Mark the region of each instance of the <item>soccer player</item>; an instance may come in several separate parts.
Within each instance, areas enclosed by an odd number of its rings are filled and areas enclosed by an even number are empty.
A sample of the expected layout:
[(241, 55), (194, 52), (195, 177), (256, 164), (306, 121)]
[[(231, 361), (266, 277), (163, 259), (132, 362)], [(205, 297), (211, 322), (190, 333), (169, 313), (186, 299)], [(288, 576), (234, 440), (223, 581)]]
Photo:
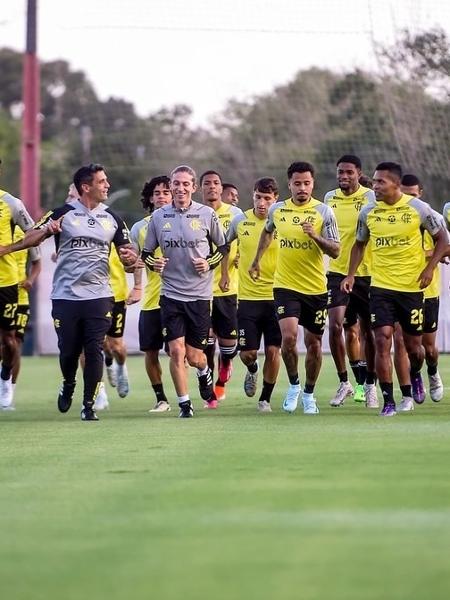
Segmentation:
[[(205, 402), (218, 404), (214, 394), (212, 377), (205, 352), (210, 324), (210, 306), (212, 295), (213, 268), (218, 266), (227, 250), (224, 234), (214, 209), (191, 200), (197, 188), (195, 171), (186, 164), (173, 169), (170, 177), (173, 202), (156, 210), (148, 226), (142, 259), (148, 268), (160, 274), (162, 279), (160, 301), (162, 325), (169, 348), (171, 375), (178, 398), (181, 419), (193, 417), (193, 407), (189, 396), (185, 360), (197, 369), (200, 394)], [(163, 255), (159, 257), (153, 253), (159, 247)]]
[[(423, 327), (423, 291), (431, 282), (435, 268), (447, 248), (446, 234), (430, 207), (422, 201), (402, 193), (401, 187), (402, 167), (395, 162), (381, 162), (376, 168), (373, 178), (373, 187), (377, 203), (366, 205), (361, 211), (358, 221), (357, 237), (350, 254), (349, 275), (341, 282), (341, 289), (349, 293), (352, 291), (358, 266), (363, 259), (365, 248), (369, 241), (372, 253), (370, 299), (371, 321), (375, 333), (376, 353), (376, 371), (384, 402), (380, 415), (388, 417), (396, 415), (396, 406), (393, 394), (392, 363), (390, 354), (394, 325), (397, 320), (403, 331), (403, 337), (410, 362), (412, 380), (419, 374), (425, 357), (421, 342)], [(422, 245), (422, 228), (429, 232), (436, 244), (427, 264)]]
[[(355, 239), (358, 216), (363, 206), (375, 202), (375, 196), (372, 190), (363, 186), (359, 182), (361, 175), (361, 160), (356, 155), (342, 155), (336, 163), (338, 188), (325, 193), (324, 203), (332, 208), (336, 217), (341, 245), (339, 257), (330, 260), (327, 276), (328, 292), (329, 342), (340, 383), (335, 395), (330, 401), (330, 405), (335, 407), (342, 406), (346, 398), (355, 394), (355, 401), (365, 400), (368, 408), (379, 408), (375, 383), (374, 360), (375, 351), (373, 334), (370, 327), (369, 295), (370, 279), (370, 257), (366, 255), (358, 269), (351, 295), (341, 291), (340, 285), (347, 273), (350, 252)], [(356, 318), (359, 318), (360, 331), (364, 344), (364, 352), (368, 365), (367, 369), (361, 363), (361, 356), (350, 356), (350, 364), (357, 383), (356, 392), (349, 381), (346, 366), (346, 351), (343, 336), (343, 330), (356, 324)], [(359, 346), (353, 342), (352, 349)]]
[[(237, 352), (237, 307), (238, 273), (236, 260), (238, 249), (236, 240), (231, 244), (228, 259), (229, 284), (227, 288), (221, 289), (219, 283), (222, 273), (221, 269), (216, 270), (213, 281), (212, 330), (208, 340), (207, 356), (210, 369), (214, 373), (214, 363), (216, 338), (219, 346), (218, 377), (214, 389), (217, 400), (223, 400), (225, 396), (225, 384), (229, 381), (232, 371), (232, 360)], [(200, 185), (203, 203), (213, 209), (225, 233), (228, 229), (234, 217), (243, 213), (240, 209), (230, 204), (226, 204), (221, 201), (222, 187), (222, 178), (216, 171), (208, 170), (200, 176)]]
[[(265, 358), (263, 368), (263, 382), (261, 394), (258, 401), (258, 411), (265, 413), (271, 412), (270, 400), (278, 375), (280, 363), (281, 332), (278, 324), (273, 296), (273, 282), (278, 250), (278, 244), (274, 238), (261, 259), (259, 277), (255, 282), (250, 276), (249, 271), (252, 259), (255, 255), (261, 233), (268, 215), (269, 208), (278, 200), (278, 184), (273, 177), (265, 177), (257, 180), (254, 185), (253, 198), (253, 208), (233, 218), (226, 235), (227, 242), (231, 243), (237, 238), (241, 257), (239, 265), (238, 320), (240, 359), (248, 367), (244, 382), (244, 391), (248, 397), (253, 397), (257, 389), (258, 367), (257, 353), (264, 335)], [(226, 279), (220, 282), (221, 287), (226, 283)]]
[[(0, 386), (0, 408), (7, 410), (13, 408), (13, 393), (12, 370), (18, 359), (18, 347), (15, 334), (16, 323), (15, 319), (18, 302), (18, 290), (19, 276), (15, 257), (7, 255), (4, 251), (0, 253), (0, 337), (1, 359)], [(0, 244), (5, 247), (13, 243), (13, 233), (16, 225), (24, 232), (32, 228), (34, 223), (21, 200), (13, 196), (6, 191), (0, 189)]]
[(225, 182), (221, 185), (223, 190), (221, 195), (221, 199), (223, 203), (230, 204), (234, 206), (237, 206), (239, 202), (239, 193), (237, 188), (234, 184)]
[[(160, 298), (161, 278), (159, 274), (152, 270), (147, 270), (147, 282), (145, 287), (143, 303), (139, 317), (139, 336), (140, 350), (145, 353), (145, 365), (146, 371), (156, 397), (156, 405), (148, 412), (155, 413), (169, 412), (171, 408), (163, 387), (162, 376), (162, 370), (158, 354), (163, 347), (163, 336), (161, 320)], [(153, 178), (145, 184), (141, 193), (142, 206), (149, 214), (133, 225), (129, 234), (136, 249), (141, 253), (143, 249), (148, 227), (153, 211), (169, 204), (172, 200), (172, 195), (170, 189), (170, 178), (164, 175)], [(155, 257), (162, 256), (160, 248), (155, 251)], [(143, 275), (141, 270), (136, 270), (137, 274)]]
[(292, 196), (271, 206), (265, 226), (262, 231), (255, 259), (250, 268), (251, 277), (256, 280), (261, 276), (261, 258), (270, 245), (276, 229), (279, 248), (274, 280), (274, 297), (282, 338), (282, 354), (289, 380), (289, 387), (282, 408), (289, 413), (296, 410), (301, 388), (299, 383), (297, 340), (299, 324), (303, 326), (306, 351), (306, 380), (302, 396), (304, 414), (315, 414), (319, 412), (313, 393), (322, 363), (322, 348), (321, 344), (327, 313), (327, 293), (324, 260), (324, 254), (336, 258), (339, 254), (339, 239), (336, 220), (331, 208), (312, 197), (314, 182), (314, 167), (308, 162), (293, 162), (287, 170), (288, 184)]
[(83, 406), (80, 417), (84, 421), (98, 421), (93, 405), (102, 379), (103, 367), (103, 341), (111, 323), (113, 303), (112, 292), (109, 282), (109, 255), (112, 242), (117, 247), (123, 265), (130, 267), (136, 263), (137, 255), (129, 241), (128, 231), (123, 221), (104, 204), (110, 186), (103, 165), (91, 164), (77, 170), (74, 176), (74, 183), (80, 198), (47, 213), (21, 241), (0, 249), (0, 253), (11, 252), (38, 245), (49, 236), (54, 235), (58, 253), (51, 296), (53, 305), (52, 314), (58, 339), (59, 357), (63, 380), (57, 403), (60, 412), (65, 413), (70, 409), (76, 384), (75, 378), (81, 353), (85, 356)]

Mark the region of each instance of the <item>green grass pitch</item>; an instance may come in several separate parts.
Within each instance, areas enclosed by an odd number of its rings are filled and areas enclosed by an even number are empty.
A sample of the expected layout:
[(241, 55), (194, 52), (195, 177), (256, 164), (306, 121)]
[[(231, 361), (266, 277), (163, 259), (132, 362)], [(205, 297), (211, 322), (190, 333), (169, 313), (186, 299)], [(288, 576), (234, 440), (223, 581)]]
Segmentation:
[(109, 386), (110, 410), (100, 414), (100, 423), (83, 423), (78, 419), (82, 385), (79, 381), (74, 407), (65, 416), (57, 413), (56, 398), (60, 379), (57, 358), (25, 358), (16, 393), (17, 411), (0, 413), (0, 591), (3, 600), (77, 600), (81, 599), (230, 600), (427, 600), (448, 599), (450, 592), (450, 357), (442, 356), (440, 371), (447, 387), (444, 400), (438, 405), (428, 400), (412, 413), (384, 419), (351, 401), (338, 410), (327, 406), (337, 382), (330, 358), (326, 356), (316, 393), (321, 411), (319, 416), (287, 415), (280, 410), (287, 380), (283, 366), (273, 399), (274, 414), (257, 414), (254, 399), (246, 398), (242, 390), (244, 370), (238, 361), (227, 394), (218, 411), (203, 410), (192, 373), (191, 394), (196, 410), (195, 419), (180, 421), (165, 361), (165, 383), (174, 410), (166, 415), (148, 415), (154, 399), (145, 375), (142, 356), (129, 358), (131, 393), (123, 400)]

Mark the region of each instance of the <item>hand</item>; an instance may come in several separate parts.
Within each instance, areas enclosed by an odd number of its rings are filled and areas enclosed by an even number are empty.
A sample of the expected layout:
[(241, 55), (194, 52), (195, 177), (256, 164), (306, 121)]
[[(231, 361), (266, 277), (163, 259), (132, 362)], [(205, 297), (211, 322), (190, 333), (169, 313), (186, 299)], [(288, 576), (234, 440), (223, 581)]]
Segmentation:
[(142, 288), (133, 287), (128, 296), (126, 300), (126, 305), (131, 305), (140, 301), (142, 296)]
[(232, 263), (235, 268), (237, 269), (239, 266), (240, 255), (238, 251)]
[(170, 258), (159, 257), (154, 259), (153, 270), (161, 275), (162, 275), (163, 272), (166, 264), (168, 263), (169, 259)]
[(313, 239), (316, 237), (316, 232), (315, 232), (313, 224), (308, 222), (302, 222), (301, 225), (304, 233)]
[(46, 228), (47, 231), (49, 235), (54, 235), (61, 232), (62, 230), (62, 221), (64, 217), (64, 215), (55, 220), (51, 220), (47, 223)]
[(251, 264), (251, 265), (248, 271), (250, 276), (252, 280), (256, 281), (259, 279), (260, 275), (260, 269), (259, 262), (255, 261)]
[(33, 282), (28, 279), (19, 282), (19, 287), (24, 289), (25, 291), (30, 292), (31, 288), (32, 288)]
[(223, 293), (230, 291), (229, 290), (229, 279), (228, 274), (223, 274), (225, 275), (222, 275), (219, 281), (219, 287)]
[(427, 265), (423, 271), (422, 271), (417, 280), (418, 281), (420, 282), (420, 289), (424, 289), (429, 286), (431, 282), (433, 277), (434, 269), (429, 269), (431, 268)]
[(130, 246), (121, 246), (118, 250), (120, 260), (125, 267), (129, 267), (134, 266), (138, 258), (136, 251)]
[(354, 276), (346, 276), (342, 281), (340, 285), (341, 292), (342, 291), (346, 293), (351, 293), (354, 285)]
[(193, 258), (192, 261), (193, 264), (195, 269), (198, 274), (202, 274), (207, 273), (210, 269), (209, 270), (209, 265), (206, 259), (202, 258)]

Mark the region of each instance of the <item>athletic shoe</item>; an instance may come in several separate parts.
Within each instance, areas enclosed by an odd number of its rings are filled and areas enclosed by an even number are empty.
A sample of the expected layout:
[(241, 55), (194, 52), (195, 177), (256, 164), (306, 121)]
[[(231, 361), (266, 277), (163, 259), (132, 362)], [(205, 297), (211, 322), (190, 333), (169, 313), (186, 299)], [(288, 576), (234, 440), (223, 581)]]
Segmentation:
[(228, 361), (228, 366), (224, 366), (224, 365), (220, 357), (219, 356), (218, 377), (219, 381), (223, 384), (227, 383), (230, 379), (232, 374), (233, 369), (233, 365), (231, 360)]
[(435, 372), (437, 374), (428, 376), (429, 382), (429, 390), (431, 399), (435, 402), (439, 402), (443, 398), (444, 390), (443, 384), (440, 376), (439, 372)]
[(125, 364), (121, 365), (118, 365), (117, 370), (117, 387), (118, 395), (122, 398), (126, 397), (129, 392), (129, 385), (127, 368)]
[(110, 366), (106, 366), (106, 372), (108, 381), (112, 388), (117, 386), (117, 365), (114, 361)]
[(396, 415), (397, 414), (396, 410), (396, 406), (395, 403), (389, 403), (385, 404), (381, 412), (380, 411), (380, 416), (387, 417), (391, 417)]
[(262, 413), (271, 413), (272, 411), (270, 403), (264, 400), (258, 402), (258, 411)]
[(218, 407), (218, 401), (214, 396), (209, 399), (204, 401), (204, 408), (207, 409), (217, 409)]
[(287, 412), (292, 413), (296, 410), (299, 396), (301, 391), (301, 387), (300, 384), (290, 384), (284, 400), (282, 406), (283, 410)]
[(402, 397), (402, 399), (399, 405), (398, 410), (398, 411), (403, 412), (409, 412), (414, 410), (414, 405), (413, 398), (411, 397)]
[(72, 403), (73, 395), (75, 388), (75, 382), (70, 382), (70, 383), (63, 381), (58, 397), (57, 404), (58, 408), (61, 413), (66, 413), (70, 408)]
[(416, 403), (421, 404), (425, 401), (426, 393), (421, 374), (419, 372), (416, 376), (411, 378), (412, 390), (413, 399)]
[(194, 412), (192, 404), (188, 399), (188, 401), (182, 402), (178, 405), (180, 409), (179, 418), (191, 418), (194, 416)]
[(225, 400), (226, 396), (225, 391), (225, 387), (217, 383), (216, 384), (214, 388), (214, 393), (218, 401)]
[(81, 412), (81, 420), (84, 421), (99, 421), (99, 419), (94, 409), (92, 408), (83, 407), (82, 411)]
[(315, 398), (311, 394), (307, 394), (303, 393), (302, 399), (303, 409), (304, 414), (310, 414), (310, 415), (319, 413), (319, 409), (317, 406)]
[(109, 403), (104, 383), (100, 382), (99, 390), (96, 397), (94, 405), (95, 410), (103, 410), (108, 409), (109, 405)]
[(12, 379), (11, 377), (7, 380), (3, 380), (5, 379), (0, 378), (0, 405), (2, 410), (14, 410), (13, 403), (13, 390)]
[(208, 367), (207, 373), (199, 376), (197, 372), (198, 379), (198, 383), (200, 395), (203, 400), (209, 400), (212, 396), (214, 392), (213, 388), (213, 384), (211, 371)]
[(355, 402), (361, 403), (366, 402), (366, 396), (365, 389), (363, 384), (357, 384), (354, 391), (354, 396), (353, 398)]
[(147, 412), (151, 413), (155, 413), (170, 412), (171, 410), (170, 404), (166, 401), (162, 400), (158, 401), (154, 407)]
[(379, 400), (378, 400), (376, 384), (364, 384), (365, 399), (366, 407), (370, 409), (379, 409)]
[(343, 405), (346, 398), (353, 395), (354, 391), (352, 385), (348, 381), (340, 383), (334, 398), (328, 403), (333, 407), (338, 407)]
[(244, 381), (244, 390), (245, 394), (249, 397), (253, 397), (257, 390), (258, 371), (252, 373), (247, 370)]

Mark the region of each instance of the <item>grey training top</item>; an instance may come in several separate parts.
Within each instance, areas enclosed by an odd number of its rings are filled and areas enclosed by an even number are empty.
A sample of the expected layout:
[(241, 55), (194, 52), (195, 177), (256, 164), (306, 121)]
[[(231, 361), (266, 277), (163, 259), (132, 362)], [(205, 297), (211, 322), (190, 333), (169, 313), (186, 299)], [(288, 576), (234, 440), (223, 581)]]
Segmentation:
[(144, 253), (151, 253), (159, 246), (164, 257), (169, 259), (162, 273), (162, 283), (161, 294), (169, 298), (183, 301), (208, 300), (212, 299), (212, 286), (213, 274), (212, 270), (201, 274), (197, 273), (192, 262), (192, 258), (202, 258), (207, 259), (214, 254), (215, 249), (213, 244), (219, 249), (225, 245), (225, 237), (215, 212), (212, 208), (194, 201), (185, 209), (178, 209), (172, 203), (158, 209), (154, 212), (148, 227), (146, 239), (144, 245)]

